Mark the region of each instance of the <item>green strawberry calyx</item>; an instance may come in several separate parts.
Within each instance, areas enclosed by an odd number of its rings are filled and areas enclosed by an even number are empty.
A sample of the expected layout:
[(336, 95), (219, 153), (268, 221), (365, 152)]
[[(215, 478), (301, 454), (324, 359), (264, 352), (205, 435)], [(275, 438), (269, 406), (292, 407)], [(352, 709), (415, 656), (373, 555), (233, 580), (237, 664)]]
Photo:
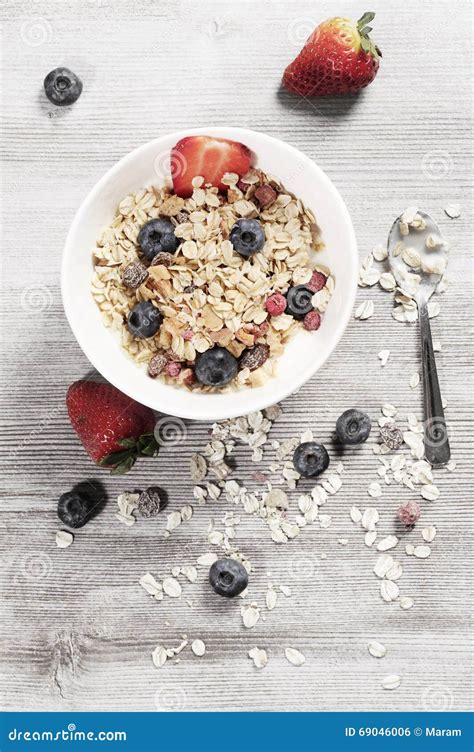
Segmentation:
[(153, 433), (146, 433), (137, 438), (133, 437), (122, 439), (117, 442), (124, 449), (106, 455), (99, 460), (98, 465), (106, 467), (111, 467), (111, 474), (118, 475), (127, 473), (133, 466), (137, 458), (141, 456), (146, 456), (150, 457), (156, 455), (159, 449), (159, 445)]
[(357, 28), (360, 38), (360, 44), (363, 51), (371, 55), (376, 59), (383, 56), (378, 46), (374, 44), (369, 35), (372, 30), (372, 27), (367, 25), (375, 18), (375, 13), (371, 12), (365, 12), (357, 22)]

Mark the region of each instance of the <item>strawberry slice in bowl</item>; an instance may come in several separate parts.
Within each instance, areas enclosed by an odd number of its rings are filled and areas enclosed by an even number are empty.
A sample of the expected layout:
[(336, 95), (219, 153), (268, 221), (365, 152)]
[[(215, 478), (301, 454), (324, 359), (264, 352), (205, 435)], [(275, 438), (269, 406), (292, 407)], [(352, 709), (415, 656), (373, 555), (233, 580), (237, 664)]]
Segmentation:
[(218, 187), (222, 192), (228, 189), (221, 181), (225, 173), (236, 173), (241, 177), (247, 173), (250, 167), (252, 155), (248, 147), (241, 143), (227, 139), (201, 135), (194, 135), (182, 139), (172, 148), (170, 158), (172, 179), (175, 194), (183, 198), (191, 197), (193, 190), (192, 179), (197, 176), (203, 176), (205, 184)]

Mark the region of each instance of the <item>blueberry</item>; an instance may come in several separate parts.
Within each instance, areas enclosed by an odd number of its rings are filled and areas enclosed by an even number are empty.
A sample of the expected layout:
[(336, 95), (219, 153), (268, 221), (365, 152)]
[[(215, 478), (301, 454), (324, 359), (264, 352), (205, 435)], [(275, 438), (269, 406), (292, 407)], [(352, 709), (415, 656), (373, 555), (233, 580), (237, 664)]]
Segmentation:
[(304, 442), (299, 445), (294, 452), (293, 459), (294, 466), (297, 472), (304, 477), (312, 478), (321, 474), (329, 466), (329, 457), (326, 448), (322, 445), (315, 442)]
[(241, 255), (245, 257), (250, 257), (262, 249), (265, 242), (265, 235), (262, 227), (259, 221), (255, 219), (240, 219), (233, 226), (230, 233), (230, 240), (235, 250)]
[(65, 106), (73, 104), (80, 96), (83, 86), (81, 80), (73, 72), (68, 69), (63, 67), (59, 67), (50, 72), (44, 80), (44, 89), (47, 97), (55, 106)]
[(286, 313), (294, 317), (295, 319), (302, 320), (306, 314), (313, 310), (312, 299), (314, 292), (304, 285), (297, 285), (297, 286), (290, 288), (287, 293), (287, 300)]
[(224, 348), (216, 346), (199, 355), (196, 360), (195, 369), (195, 375), (198, 381), (203, 384), (216, 387), (223, 386), (229, 382), (236, 376), (238, 369), (238, 361), (229, 351)]
[(143, 338), (148, 338), (154, 336), (158, 331), (163, 320), (162, 314), (158, 310), (151, 302), (147, 301), (136, 304), (128, 315), (127, 324), (130, 333), (136, 337)]
[(225, 597), (231, 598), (240, 594), (248, 586), (248, 575), (244, 566), (239, 562), (233, 559), (228, 558), (224, 558), (218, 560), (212, 564), (209, 574), (210, 583), (216, 593)]
[(86, 496), (76, 491), (70, 491), (61, 495), (59, 499), (57, 512), (60, 519), (66, 527), (77, 528), (84, 526), (88, 520), (93, 508), (93, 502)]
[(368, 415), (356, 409), (349, 409), (342, 414), (337, 420), (336, 425), (336, 433), (339, 440), (342, 444), (358, 444), (366, 441), (371, 431), (371, 422)]
[(144, 225), (141, 229), (138, 236), (138, 243), (145, 257), (150, 261), (158, 254), (164, 252), (173, 254), (177, 249), (179, 244), (179, 240), (175, 235), (175, 228), (170, 220), (164, 218), (152, 219)]

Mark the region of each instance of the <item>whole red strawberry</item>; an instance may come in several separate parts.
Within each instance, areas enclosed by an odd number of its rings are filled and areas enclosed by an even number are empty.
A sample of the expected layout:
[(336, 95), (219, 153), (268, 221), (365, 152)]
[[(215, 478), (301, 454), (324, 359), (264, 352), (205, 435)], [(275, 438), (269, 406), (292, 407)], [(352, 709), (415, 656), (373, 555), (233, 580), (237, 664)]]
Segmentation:
[(111, 467), (114, 474), (121, 474), (130, 470), (138, 456), (152, 456), (157, 452), (158, 446), (154, 436), (155, 417), (151, 409), (140, 404), (109, 384), (99, 383), (92, 381), (80, 380), (73, 383), (68, 389), (66, 401), (70, 421), (90, 457), (98, 464)]
[(283, 84), (288, 91), (304, 96), (318, 96), (330, 94), (344, 94), (356, 92), (373, 81), (379, 68), (380, 49), (368, 38), (372, 27), (366, 25), (375, 17), (375, 13), (365, 13), (357, 22), (344, 18), (337, 17), (329, 19), (317, 26), (296, 58), (286, 69), (283, 76)]

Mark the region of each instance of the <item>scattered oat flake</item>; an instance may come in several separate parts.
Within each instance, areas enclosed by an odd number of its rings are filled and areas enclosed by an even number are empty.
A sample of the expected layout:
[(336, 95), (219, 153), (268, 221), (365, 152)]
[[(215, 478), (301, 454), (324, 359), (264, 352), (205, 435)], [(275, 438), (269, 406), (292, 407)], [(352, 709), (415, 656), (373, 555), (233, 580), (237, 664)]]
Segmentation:
[(368, 531), (372, 531), (375, 530), (375, 526), (379, 520), (379, 516), (378, 512), (376, 508), (369, 507), (363, 512), (361, 523), (363, 528)]
[(272, 589), (269, 589), (266, 594), (266, 605), (268, 610), (272, 610), (276, 607), (278, 597), (276, 592)]
[(168, 577), (163, 580), (163, 589), (165, 593), (169, 596), (174, 598), (178, 598), (181, 596), (182, 590), (180, 583), (173, 577)]
[(214, 553), (208, 553), (201, 555), (197, 560), (197, 564), (200, 566), (206, 567), (210, 567), (218, 558), (216, 554)]
[(380, 359), (382, 368), (383, 367), (385, 367), (387, 363), (390, 356), (390, 350), (386, 349), (387, 350), (383, 350), (378, 353), (378, 358)]
[(252, 628), (256, 625), (259, 620), (260, 616), (260, 612), (256, 604), (252, 604), (248, 605), (243, 605), (241, 608), (241, 614), (244, 626), (247, 628)]
[(372, 482), (369, 486), (368, 489), (368, 493), (371, 497), (376, 498), (380, 497), (382, 494), (382, 489), (380, 483), (376, 482)]
[(362, 518), (362, 513), (360, 509), (356, 506), (355, 505), (351, 507), (350, 512), (350, 516), (351, 520), (355, 523), (360, 522)]
[(165, 663), (167, 659), (167, 652), (164, 647), (159, 645), (154, 650), (152, 654), (152, 659), (154, 664), (156, 668), (162, 667)]
[(195, 567), (191, 565), (192, 566), (185, 566), (181, 567), (181, 574), (187, 578), (192, 583), (196, 581), (198, 575), (197, 571)]
[(291, 588), (285, 585), (281, 585), (280, 584), (279, 589), (286, 597), (291, 597), (292, 593), (292, 592)]
[(429, 546), (425, 545), (418, 545), (420, 546), (415, 546), (413, 553), (413, 555), (417, 558), (419, 558), (424, 559), (429, 557), (431, 553), (431, 549)]
[(390, 569), (392, 567), (394, 562), (393, 558), (390, 554), (382, 553), (377, 559), (375, 563), (373, 571), (380, 578), (384, 578), (386, 574)]
[(377, 551), (386, 551), (390, 549), (394, 548), (398, 545), (399, 539), (393, 535), (389, 535), (382, 539), (377, 545)]
[(402, 596), (400, 599), (400, 606), (403, 610), (407, 610), (412, 608), (414, 604), (414, 599), (408, 596)]
[(163, 589), (161, 583), (156, 580), (151, 573), (147, 573), (140, 578), (139, 583), (147, 593), (159, 600), (163, 598), (162, 591)]
[(298, 650), (290, 647), (291, 648), (285, 648), (285, 655), (287, 659), (292, 665), (296, 666), (300, 666), (304, 664), (306, 659), (304, 655)]
[(388, 690), (392, 690), (396, 689), (400, 686), (401, 682), (401, 676), (394, 674), (384, 677), (381, 683), (383, 689)]
[(370, 641), (367, 646), (369, 652), (372, 656), (377, 658), (381, 658), (385, 656), (387, 651), (386, 647), (381, 643), (377, 641)]
[(374, 305), (373, 301), (365, 301), (359, 305), (356, 310), (354, 314), (354, 319), (365, 320), (369, 318), (373, 315), (374, 311)]
[(411, 375), (409, 383), (410, 387), (410, 388), (414, 389), (419, 385), (420, 381), (420, 375), (417, 371)]
[(450, 203), (445, 206), (444, 210), (447, 216), (453, 219), (455, 218), (459, 218), (461, 214), (461, 208), (459, 204), (455, 203)]
[(377, 537), (377, 534), (375, 530), (373, 531), (368, 531), (365, 535), (364, 540), (365, 544), (367, 547), (371, 547), (375, 541)]
[(431, 525), (424, 528), (423, 528), (422, 532), (422, 536), (424, 540), (428, 543), (431, 543), (434, 539), (435, 538), (437, 533), (437, 528), (433, 525)]
[(423, 485), (423, 486), (420, 492), (421, 496), (425, 499), (429, 501), (434, 501), (438, 499), (440, 495), (439, 489), (435, 486), (431, 484)]
[(248, 653), (248, 657), (252, 659), (256, 668), (261, 669), (266, 666), (268, 661), (268, 657), (266, 651), (257, 647), (253, 647)]
[(349, 543), (349, 540), (346, 538), (339, 538), (338, 541), (339, 544), (345, 546)]
[(201, 657), (205, 654), (206, 648), (205, 644), (202, 640), (198, 639), (196, 639), (192, 642), (191, 647), (191, 649), (193, 653), (197, 656)]
[(399, 588), (397, 584), (393, 581), (384, 579), (381, 583), (380, 588), (380, 593), (383, 600), (388, 603), (394, 601), (398, 598), (399, 594)]
[(58, 548), (66, 548), (70, 546), (73, 542), (74, 538), (73, 534), (68, 531), (60, 530), (56, 532), (55, 540)]

